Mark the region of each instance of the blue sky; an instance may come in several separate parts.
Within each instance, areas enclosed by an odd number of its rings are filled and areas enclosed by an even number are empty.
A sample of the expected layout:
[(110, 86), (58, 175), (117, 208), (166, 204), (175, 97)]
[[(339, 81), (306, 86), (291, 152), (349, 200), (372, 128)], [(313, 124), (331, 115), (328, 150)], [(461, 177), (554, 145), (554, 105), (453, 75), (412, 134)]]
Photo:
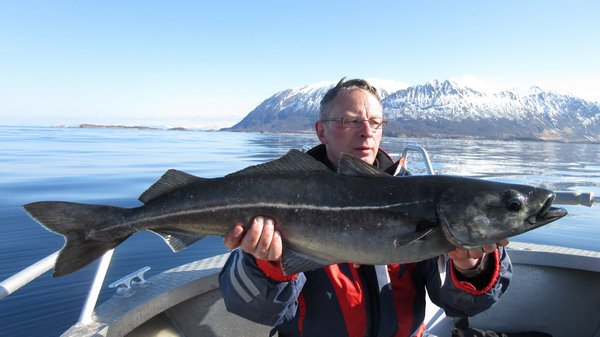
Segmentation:
[(372, 1), (202, 1), (0, 1), (0, 125), (76, 125), (81, 123), (132, 124), (208, 127), (232, 125), (275, 92), (322, 81), (334, 81), (344, 76), (395, 80), (408, 84), (424, 83), (434, 79), (458, 78), (482, 86), (495, 88), (536, 85), (600, 102), (600, 1)]

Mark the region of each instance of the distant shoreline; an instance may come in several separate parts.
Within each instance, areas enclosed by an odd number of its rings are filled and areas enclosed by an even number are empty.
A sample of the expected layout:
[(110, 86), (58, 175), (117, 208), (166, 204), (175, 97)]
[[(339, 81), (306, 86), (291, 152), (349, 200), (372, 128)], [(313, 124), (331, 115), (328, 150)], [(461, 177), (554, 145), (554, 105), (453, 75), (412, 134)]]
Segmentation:
[(136, 126), (114, 125), (109, 125), (89, 124), (81, 124), (76, 128), (93, 128), (114, 129), (126, 129), (147, 130), (161, 130), (160, 128), (143, 126)]
[(96, 129), (118, 129), (141, 130), (145, 130), (168, 131), (204, 131), (209, 132), (220, 131), (216, 129), (209, 129), (205, 130), (193, 129), (181, 127), (177, 127), (165, 128), (145, 126), (135, 125), (131, 126), (123, 125), (110, 125), (94, 124), (84, 123), (86, 124), (81, 124), (77, 126), (71, 126), (59, 125), (53, 127), (62, 128), (73, 128)]
[(262, 130), (233, 130), (229, 127), (217, 129), (200, 129), (180, 127), (176, 127), (166, 128), (146, 126), (136, 125), (129, 126), (127, 125), (111, 125), (95, 124), (86, 123), (74, 126), (60, 125), (51, 126), (55, 128), (72, 128), (95, 129), (113, 129), (136, 130), (166, 131), (180, 131), (203, 132), (240, 132), (255, 133), (278, 134), (311, 134), (315, 132), (306, 130), (288, 131)]
[[(123, 125), (108, 125), (84, 123), (77, 126), (71, 126), (59, 125), (53, 127), (60, 128), (72, 128), (95, 129), (113, 129), (136, 130), (165, 131), (189, 131), (216, 132), (220, 131), (229, 132), (264, 133), (265, 134), (310, 134), (315, 132), (306, 130), (298, 130), (294, 131), (290, 130), (283, 131), (269, 130), (232, 130), (231, 128), (211, 129), (205, 130), (180, 127), (165, 128), (145, 126), (135, 125), (131, 126)], [(566, 141), (555, 139), (525, 138), (502, 138), (486, 137), (464, 136), (455, 135), (451, 136), (434, 134), (430, 135), (402, 134), (395, 134), (391, 135), (387, 134), (384, 137), (403, 138), (447, 139), (472, 140), (507, 141), (529, 141), (536, 142), (586, 144), (600, 144), (600, 142), (579, 140), (580, 141)]]

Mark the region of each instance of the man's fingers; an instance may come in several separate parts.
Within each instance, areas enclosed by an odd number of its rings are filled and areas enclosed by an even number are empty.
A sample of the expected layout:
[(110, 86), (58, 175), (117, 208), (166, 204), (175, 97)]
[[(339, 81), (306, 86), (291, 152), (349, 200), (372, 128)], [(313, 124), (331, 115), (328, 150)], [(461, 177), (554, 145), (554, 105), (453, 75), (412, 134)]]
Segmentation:
[(484, 247), (480, 247), (480, 248), (473, 249), (469, 249), (468, 252), (468, 256), (473, 259), (478, 259), (482, 257), (486, 252)]
[[(273, 261), (281, 259), (282, 249), (282, 243), (280, 234), (275, 229), (274, 219), (257, 216), (254, 220), (241, 239), (239, 246), (246, 252), (260, 259)], [(230, 242), (235, 240), (229, 239), (226, 236), (226, 246), (229, 247)]]
[(242, 226), (240, 225), (236, 225), (230, 229), (226, 234), (224, 240), (224, 245), (227, 249), (231, 250), (236, 248), (241, 245), (240, 244), (244, 230)]
[(475, 259), (479, 259), (482, 255), (483, 257), (484, 252), (483, 248), (471, 249), (468, 250), (460, 247), (455, 247), (455, 248), (452, 252), (448, 253), (448, 255), (451, 259), (456, 260)]
[(259, 216), (255, 218), (250, 226), (247, 231), (241, 242), (241, 246), (243, 250), (251, 254), (254, 254), (256, 250), (256, 247), (260, 239), (263, 230), (264, 222), (264, 218)]
[(490, 253), (494, 252), (497, 248), (497, 245), (495, 244), (490, 244), (492, 245), (488, 245), (481, 247), (481, 251), (485, 253)]
[(465, 259), (469, 257), (468, 251), (467, 250), (460, 247), (455, 247), (453, 251), (449, 253), (448, 254), (449, 257), (453, 259)]
[(494, 244), (486, 245), (478, 248), (470, 249), (466, 249), (459, 247), (455, 247), (454, 250), (448, 253), (448, 257), (452, 259), (457, 267), (461, 269), (471, 269), (476, 266), (476, 262), (481, 259), (484, 254), (488, 253), (492, 253), (500, 246), (504, 246), (508, 245), (509, 241), (508, 239), (503, 239)]
[(500, 240), (497, 244), (497, 246), (507, 246), (509, 243), (509, 239), (504, 239)]
[(274, 231), (272, 240), (270, 248), (267, 256), (268, 260), (272, 261), (276, 261), (281, 259), (282, 253), (282, 242), (281, 237), (278, 231)]
[(261, 235), (257, 243), (254, 253), (255, 256), (262, 259), (268, 259), (268, 255), (271, 247), (271, 243), (273, 238), (274, 228), (274, 224), (271, 218), (264, 219)]

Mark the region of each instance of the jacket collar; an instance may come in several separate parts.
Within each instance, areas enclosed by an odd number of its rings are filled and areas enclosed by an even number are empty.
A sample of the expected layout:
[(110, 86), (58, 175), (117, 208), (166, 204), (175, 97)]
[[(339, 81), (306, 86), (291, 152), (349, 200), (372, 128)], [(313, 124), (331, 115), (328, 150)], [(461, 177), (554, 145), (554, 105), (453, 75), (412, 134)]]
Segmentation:
[[(379, 149), (374, 162), (373, 165), (383, 171), (389, 174), (393, 174), (395, 172), (398, 162), (394, 162), (392, 159), (383, 149), (379, 148)], [(328, 167), (333, 170), (335, 170), (333, 165), (330, 161), (327, 156), (326, 147), (324, 144), (320, 144), (307, 151), (307, 155), (308, 154), (317, 160), (323, 163)]]

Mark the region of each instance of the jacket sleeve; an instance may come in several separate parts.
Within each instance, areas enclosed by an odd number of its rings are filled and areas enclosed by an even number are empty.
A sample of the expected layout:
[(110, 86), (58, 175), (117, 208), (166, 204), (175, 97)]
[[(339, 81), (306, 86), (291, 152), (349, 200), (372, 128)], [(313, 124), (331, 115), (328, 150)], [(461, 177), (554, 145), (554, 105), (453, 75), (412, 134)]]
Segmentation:
[(508, 255), (504, 247), (500, 247), (493, 253), (488, 254), (485, 271), (481, 274), (471, 279), (463, 278), (454, 268), (452, 261), (445, 255), (436, 259), (428, 260), (423, 267), (427, 290), (432, 302), (444, 309), (447, 315), (453, 317), (471, 317), (487, 309), (498, 301), (509, 285), (512, 274), (512, 266)]
[[(230, 255), (219, 275), (220, 287), (225, 304), (228, 311), (255, 322), (266, 325), (273, 326), (278, 324), (285, 320), (292, 319), (295, 315), (298, 305), (297, 299), (305, 282), (305, 274), (298, 274), (284, 281), (272, 279), (266, 276), (264, 271), (265, 267), (261, 269), (253, 256), (237, 248)], [(265, 261), (260, 262), (264, 265), (269, 263)]]

